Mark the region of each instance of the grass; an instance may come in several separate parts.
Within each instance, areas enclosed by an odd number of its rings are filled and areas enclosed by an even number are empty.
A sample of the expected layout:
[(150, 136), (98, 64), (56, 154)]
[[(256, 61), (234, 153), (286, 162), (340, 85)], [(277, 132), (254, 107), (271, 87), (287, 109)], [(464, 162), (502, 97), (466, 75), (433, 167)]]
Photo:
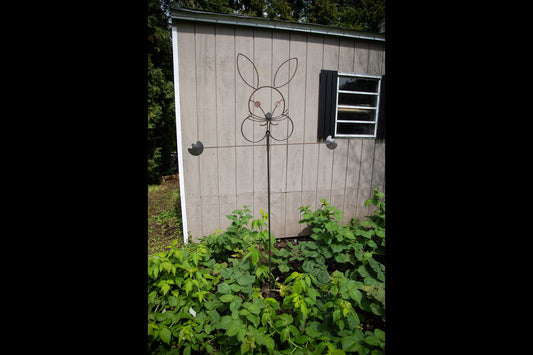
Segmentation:
[(151, 255), (155, 253), (167, 250), (171, 245), (173, 240), (178, 239), (178, 246), (183, 244), (182, 228), (181, 211), (178, 180), (174, 179), (157, 185), (148, 185), (148, 254)]

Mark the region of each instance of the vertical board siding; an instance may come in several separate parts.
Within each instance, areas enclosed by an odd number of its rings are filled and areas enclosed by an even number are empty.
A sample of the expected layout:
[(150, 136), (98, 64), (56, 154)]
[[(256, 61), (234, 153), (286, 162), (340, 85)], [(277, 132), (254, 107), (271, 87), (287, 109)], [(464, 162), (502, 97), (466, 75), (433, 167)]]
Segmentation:
[[(245, 140), (241, 133), (241, 123), (248, 113), (248, 98), (252, 91), (248, 86), (244, 84), (240, 77), (237, 73), (234, 80), (235, 86), (235, 125), (236, 153), (236, 170), (235, 175), (238, 198), (237, 208), (246, 205), (253, 211), (254, 172), (253, 157), (253, 149), (249, 146), (242, 146), (251, 144)], [(235, 47), (233, 55), (230, 59), (235, 67), (236, 57), (238, 53), (243, 53), (249, 56), (253, 56), (254, 41), (253, 36), (253, 30), (245, 27), (235, 27), (235, 37), (234, 39)], [(248, 125), (243, 128), (245, 133), (248, 137), (254, 134), (252, 130), (253, 126)], [(242, 67), (241, 74), (246, 78), (251, 76), (251, 72), (248, 71), (249, 67)], [(247, 194), (246, 197), (241, 196), (247, 203), (241, 203), (240, 194)]]
[(195, 53), (195, 31), (194, 24), (190, 23), (182, 23), (178, 29), (178, 51), (180, 58), (179, 68), (180, 88), (180, 106), (183, 119), (181, 120), (182, 140), (183, 163), (187, 170), (188, 179), (185, 179), (185, 188), (187, 197), (200, 197), (199, 172), (199, 158), (187, 153), (187, 148), (198, 139), (197, 123), (197, 119), (190, 119), (197, 117), (196, 104), (196, 72), (195, 68), (196, 64), (194, 55), (184, 55), (184, 53)]
[[(205, 24), (201, 26), (195, 25), (196, 59), (196, 76), (198, 136), (198, 138), (206, 146), (218, 146), (217, 139), (217, 125), (216, 86), (215, 33), (215, 24)], [(202, 196), (218, 196), (218, 158), (217, 151), (208, 149), (199, 157), (200, 167), (200, 189)]]
[[(363, 217), (372, 213), (372, 206), (363, 207), (365, 200), (370, 198), (375, 187), (385, 188), (385, 141), (365, 138), (339, 138), (336, 150), (330, 150), (317, 139), (319, 76), (321, 69), (360, 73), (384, 74), (385, 68), (384, 44), (372, 41), (316, 34), (198, 22), (178, 21), (174, 23), (178, 34), (182, 148), (185, 182), (188, 230), (194, 240), (228, 227), (232, 222), (225, 217), (235, 209), (246, 205), (258, 219), (261, 209), (267, 211), (266, 150), (264, 141), (252, 145), (241, 136), (241, 123), (248, 114), (248, 99), (253, 90), (243, 82), (237, 72), (236, 63), (237, 53), (243, 53), (253, 61), (259, 73), (259, 83), (254, 81), (253, 86), (272, 85), (275, 73), (282, 62), (291, 57), (298, 57), (298, 66), (296, 74), (290, 83), (280, 88), (289, 109), (289, 115), (294, 123), (294, 133), (288, 141), (280, 142), (272, 140), (271, 155), (271, 186), (272, 232), (275, 238), (309, 234), (311, 230), (298, 222), (301, 218), (298, 207), (308, 205), (313, 209), (320, 208), (322, 197), (345, 212), (344, 223), (349, 223), (352, 217)], [(256, 140), (264, 134), (264, 128), (255, 123), (242, 127), (247, 136)], [(199, 139), (206, 147), (200, 156), (191, 156), (186, 150)], [(277, 82), (290, 77), (295, 63), (291, 63), (278, 72)], [(278, 99), (274, 92), (262, 99), (262, 107), (272, 108), (272, 103)], [(273, 134), (287, 135), (289, 124), (285, 122), (272, 129)], [(240, 73), (246, 78), (253, 78), (252, 67), (243, 66)]]

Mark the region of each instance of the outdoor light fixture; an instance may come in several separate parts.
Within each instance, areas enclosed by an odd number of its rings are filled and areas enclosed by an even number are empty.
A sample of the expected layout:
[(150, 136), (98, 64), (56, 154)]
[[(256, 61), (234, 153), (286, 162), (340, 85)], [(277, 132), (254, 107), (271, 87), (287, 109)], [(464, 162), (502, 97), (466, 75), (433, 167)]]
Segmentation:
[[(253, 90), (250, 95), (248, 101), (248, 114), (241, 124), (241, 135), (248, 141), (252, 143), (257, 143), (266, 138), (267, 166), (268, 216), (268, 232), (269, 244), (268, 248), (269, 274), (269, 291), (270, 293), (272, 284), (271, 261), (271, 217), (270, 208), (271, 204), (270, 197), (270, 138), (279, 141), (287, 141), (292, 134), (294, 129), (293, 122), (289, 115), (284, 96), (279, 89), (289, 83), (295, 75), (298, 65), (298, 58), (290, 58), (281, 63), (274, 74), (272, 85), (259, 86), (259, 74), (255, 65), (248, 57), (241, 53), (237, 54), (237, 71), (242, 80)], [(265, 134), (256, 140), (245, 135), (243, 127), (248, 122), (256, 122), (265, 127)], [(271, 128), (286, 120), (290, 127), (290, 131), (287, 127), (287, 134), (285, 138), (272, 135)], [(252, 72), (253, 76), (251, 82), (243, 77), (240, 66), (246, 67)], [(278, 75), (285, 65), (288, 70), (288, 77), (282, 77), (283, 74)], [(265, 102), (273, 102), (272, 107), (265, 107)]]
[(334, 138), (330, 137), (332, 136), (330, 134), (326, 139), (326, 145), (328, 149), (333, 150), (337, 147), (337, 143), (336, 143)]
[(192, 155), (196, 156), (201, 155), (204, 149), (203, 143), (200, 141), (195, 142), (197, 143), (193, 143), (191, 148), (188, 148), (188, 152)]

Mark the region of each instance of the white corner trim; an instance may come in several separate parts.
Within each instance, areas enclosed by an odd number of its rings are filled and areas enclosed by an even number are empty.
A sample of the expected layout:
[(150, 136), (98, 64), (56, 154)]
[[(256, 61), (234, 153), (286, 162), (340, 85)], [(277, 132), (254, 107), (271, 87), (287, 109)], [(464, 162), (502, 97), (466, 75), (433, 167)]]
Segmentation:
[(172, 43), (173, 65), (174, 84), (175, 104), (176, 133), (179, 176), (179, 183), (183, 234), (183, 240), (186, 245), (188, 242), (188, 235), (186, 206), (185, 195), (185, 189), (184, 178), (185, 178), (183, 162), (182, 144), (181, 125), (180, 95), (179, 80), (179, 70), (178, 47), (178, 39), (177, 26), (172, 24)]

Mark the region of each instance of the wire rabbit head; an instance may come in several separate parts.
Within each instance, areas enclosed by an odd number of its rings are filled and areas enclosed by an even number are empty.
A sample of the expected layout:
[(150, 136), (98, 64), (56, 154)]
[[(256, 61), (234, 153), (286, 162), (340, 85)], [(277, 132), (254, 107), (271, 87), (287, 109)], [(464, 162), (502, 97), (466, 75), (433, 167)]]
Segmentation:
[[(248, 105), (249, 115), (241, 125), (241, 132), (248, 141), (256, 143), (264, 138), (268, 132), (273, 139), (280, 141), (288, 139), (292, 133), (294, 127), (292, 121), (288, 115), (285, 98), (279, 89), (289, 83), (296, 73), (298, 65), (298, 59), (294, 57), (286, 60), (279, 65), (274, 75), (271, 85), (260, 85), (260, 81), (259, 74), (255, 65), (246, 55), (239, 53), (237, 56), (237, 70), (239, 75), (246, 85), (253, 89), (248, 100)], [(249, 140), (244, 134), (242, 128), (247, 119), (256, 122), (260, 122), (267, 126), (267, 133), (260, 139), (256, 141)], [(285, 120), (288, 119), (291, 126), (290, 132), (285, 139), (280, 139), (276, 138), (270, 134), (270, 126), (278, 124), (273, 122)], [(246, 69), (245, 76), (241, 73)], [(283, 73), (289, 73), (286, 77)]]

